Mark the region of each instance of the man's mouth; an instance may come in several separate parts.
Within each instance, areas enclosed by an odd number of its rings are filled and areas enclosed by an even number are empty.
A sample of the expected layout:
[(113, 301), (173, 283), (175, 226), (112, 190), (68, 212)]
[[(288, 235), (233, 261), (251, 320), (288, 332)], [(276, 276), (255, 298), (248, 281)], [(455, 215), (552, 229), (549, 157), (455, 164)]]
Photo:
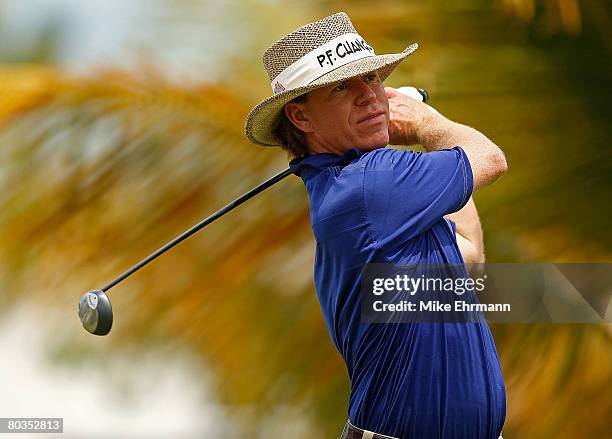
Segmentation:
[(377, 122), (383, 119), (385, 115), (385, 111), (376, 111), (378, 112), (374, 112), (370, 113), (365, 117), (358, 121), (358, 123), (369, 122)]

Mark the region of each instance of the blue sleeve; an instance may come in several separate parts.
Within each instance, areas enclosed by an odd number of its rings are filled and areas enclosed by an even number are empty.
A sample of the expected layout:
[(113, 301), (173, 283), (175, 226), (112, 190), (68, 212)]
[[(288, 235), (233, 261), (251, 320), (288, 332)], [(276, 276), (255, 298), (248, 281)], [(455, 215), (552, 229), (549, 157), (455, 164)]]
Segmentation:
[(364, 192), (366, 212), (374, 237), (383, 247), (391, 243), (404, 243), (430, 228), (445, 215), (461, 209), (468, 202), (473, 190), (473, 175), (468, 159), (462, 148), (457, 146), (453, 148), (425, 153), (387, 148), (375, 150), (368, 154), (364, 166)]

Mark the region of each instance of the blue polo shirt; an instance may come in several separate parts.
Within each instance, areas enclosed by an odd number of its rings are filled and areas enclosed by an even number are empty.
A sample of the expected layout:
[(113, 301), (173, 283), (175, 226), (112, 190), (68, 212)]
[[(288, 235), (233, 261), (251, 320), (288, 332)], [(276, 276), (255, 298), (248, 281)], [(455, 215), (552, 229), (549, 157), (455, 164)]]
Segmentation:
[(474, 323), (367, 323), (361, 319), (360, 283), (362, 270), (367, 263), (420, 264), (464, 264), (456, 240), (454, 223), (442, 217), (458, 210), (468, 202), (473, 189), (473, 176), (467, 156), (460, 147), (427, 153), (384, 148), (368, 152), (353, 148), (340, 156), (329, 153), (315, 154), (290, 163), (291, 171), (303, 179), (309, 196), (311, 225), (316, 239), (314, 282), (324, 319), (334, 344), (345, 360), (351, 384), (348, 414), (351, 423), (361, 428), (400, 438), (497, 439), (505, 419), (505, 389), (499, 361), (491, 332), (484, 320)]

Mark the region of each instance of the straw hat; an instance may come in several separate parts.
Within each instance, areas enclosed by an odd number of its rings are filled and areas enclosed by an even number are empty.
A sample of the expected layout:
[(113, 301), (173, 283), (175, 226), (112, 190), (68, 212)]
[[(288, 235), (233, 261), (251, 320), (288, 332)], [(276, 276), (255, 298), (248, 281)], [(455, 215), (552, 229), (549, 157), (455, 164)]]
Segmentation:
[(246, 135), (251, 142), (265, 146), (273, 146), (281, 144), (272, 133), (284, 105), (291, 100), (312, 90), (323, 87), (377, 70), (383, 81), (401, 61), (417, 49), (418, 44), (412, 44), (401, 53), (396, 54), (376, 55), (370, 45), (358, 34), (346, 13), (340, 12), (301, 27), (279, 40), (265, 51), (262, 58), (271, 83), (274, 94), (254, 107), (247, 117), (245, 127)]

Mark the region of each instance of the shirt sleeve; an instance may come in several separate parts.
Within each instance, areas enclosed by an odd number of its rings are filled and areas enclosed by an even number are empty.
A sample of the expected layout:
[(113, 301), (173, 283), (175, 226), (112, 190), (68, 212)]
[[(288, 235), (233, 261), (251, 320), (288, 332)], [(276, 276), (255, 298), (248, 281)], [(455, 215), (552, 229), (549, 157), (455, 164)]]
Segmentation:
[(393, 243), (401, 244), (427, 230), (446, 215), (462, 208), (468, 202), (473, 190), (473, 175), (468, 159), (462, 148), (457, 147), (425, 153), (387, 148), (375, 150), (368, 154), (364, 166), (364, 194), (367, 218), (376, 240), (383, 246)]

